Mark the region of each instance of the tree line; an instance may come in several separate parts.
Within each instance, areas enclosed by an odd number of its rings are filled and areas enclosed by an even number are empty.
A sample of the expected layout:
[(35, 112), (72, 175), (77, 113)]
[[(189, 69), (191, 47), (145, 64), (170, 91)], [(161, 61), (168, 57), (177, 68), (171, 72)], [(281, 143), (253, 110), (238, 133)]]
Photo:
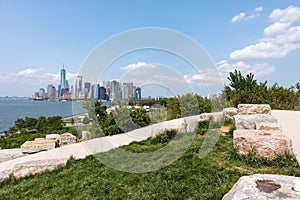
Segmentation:
[(269, 87), (267, 85), (267, 81), (263, 82), (259, 82), (254, 78), (254, 74), (250, 73), (244, 76), (242, 74), (240, 71), (235, 70), (234, 72), (230, 72), (228, 79), (230, 81), (229, 85), (225, 85), (222, 95), (226, 97), (227, 106), (237, 107), (238, 104), (243, 103), (251, 103), (255, 104), (260, 103), (270, 104), (272, 109), (291, 110), (300, 110), (300, 84), (299, 82), (289, 88), (285, 88), (281, 86), (276, 83)]

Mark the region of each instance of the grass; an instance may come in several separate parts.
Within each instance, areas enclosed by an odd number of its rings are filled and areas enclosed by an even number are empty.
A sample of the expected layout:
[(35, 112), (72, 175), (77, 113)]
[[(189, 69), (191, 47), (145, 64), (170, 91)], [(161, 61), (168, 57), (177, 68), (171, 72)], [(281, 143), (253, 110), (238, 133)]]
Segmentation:
[[(290, 156), (279, 157), (273, 161), (261, 160), (256, 159), (253, 155), (245, 156), (238, 156), (233, 148), (231, 135), (220, 136), (218, 141), (211, 152), (201, 160), (198, 155), (202, 144), (206, 136), (197, 134), (187, 151), (177, 160), (168, 166), (153, 172), (143, 173), (128, 173), (115, 170), (101, 163), (93, 156), (89, 156), (81, 160), (70, 159), (65, 167), (61, 167), (53, 171), (17, 180), (12, 177), (7, 181), (0, 183), (0, 199), (111, 199), (217, 199), (221, 199), (232, 187), (235, 182), (243, 175), (249, 175), (257, 173), (264, 173), (281, 174), (295, 176), (300, 176), (300, 169), (294, 157)], [(144, 141), (140, 142), (136, 142), (121, 148), (134, 152), (140, 153), (154, 151), (163, 147), (169, 142), (173, 142), (174, 134), (169, 132), (162, 136)]]

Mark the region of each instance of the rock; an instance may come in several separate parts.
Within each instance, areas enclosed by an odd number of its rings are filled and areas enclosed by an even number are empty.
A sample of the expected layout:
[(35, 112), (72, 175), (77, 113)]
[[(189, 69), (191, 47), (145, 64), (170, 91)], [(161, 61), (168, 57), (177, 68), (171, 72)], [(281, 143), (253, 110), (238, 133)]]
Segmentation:
[(239, 104), (238, 107), (238, 114), (242, 115), (246, 115), (261, 114), (266, 114), (270, 115), (271, 113), (271, 109), (270, 105), (266, 104)]
[(238, 109), (236, 108), (231, 107), (229, 108), (224, 108), (223, 111), (223, 117), (226, 119), (233, 119), (233, 116), (236, 115), (237, 115), (238, 111)]
[(221, 133), (229, 133), (230, 129), (231, 129), (231, 126), (221, 126)]
[(35, 138), (34, 141), (44, 141), (46, 139), (42, 138)]
[(21, 150), (22, 149), (3, 149), (1, 150), (0, 151), (0, 163), (3, 162), (14, 159), (16, 158), (25, 156), (27, 154), (23, 154)]
[(234, 117), (235, 125), (237, 130), (244, 129), (250, 130), (252, 129), (256, 129), (256, 125), (255, 123), (261, 122), (274, 123), (278, 123), (278, 121), (273, 115), (263, 114), (257, 114), (255, 115), (235, 115)]
[(254, 123), (256, 124), (256, 130), (258, 130), (260, 134), (267, 135), (272, 135), (276, 134), (277, 135), (281, 133), (281, 128), (279, 124), (278, 123), (268, 122), (258, 122)]
[(82, 138), (80, 139), (85, 140), (89, 140), (91, 137), (91, 133), (88, 131), (82, 131)]
[(53, 140), (39, 140), (35, 141), (27, 141), (23, 144), (21, 145), (21, 149), (22, 153), (36, 153), (42, 151), (53, 149), (55, 148), (55, 141)]
[(58, 134), (47, 134), (46, 136), (46, 140), (58, 140), (58, 139), (60, 135)]
[(61, 134), (59, 138), (59, 146), (64, 146), (76, 143), (77, 139), (76, 136), (75, 136), (70, 133), (63, 133), (65, 134)]
[(293, 154), (292, 147), (292, 143), (290, 139), (281, 134), (271, 136), (267, 135), (263, 135), (259, 134), (259, 131), (255, 130), (234, 130), (233, 135), (233, 143), (234, 147), (237, 151), (237, 153), (243, 155), (247, 155), (250, 151), (254, 150), (256, 154), (256, 157), (271, 160), (277, 157), (277, 156), (281, 156), (289, 154)]
[(0, 169), (0, 182), (1, 182), (9, 178), (9, 176), (12, 172), (12, 169)]
[(295, 185), (294, 181), (300, 181), (300, 178), (292, 176), (277, 175), (267, 174), (256, 174), (254, 175), (241, 177), (238, 181), (233, 187), (222, 199), (223, 200), (264, 200), (272, 199), (273, 200), (291, 200), (300, 199), (300, 194), (292, 189)]
[(212, 113), (201, 113), (199, 118), (201, 119), (199, 120), (200, 122), (205, 121), (210, 121), (212, 117)]
[(35, 174), (43, 172), (47, 170), (52, 170), (58, 167), (58, 166), (62, 166), (66, 164), (68, 159), (44, 159), (42, 160), (36, 160), (24, 162), (25, 163), (16, 164), (13, 169), (13, 175), (17, 178), (25, 177), (32, 174)]

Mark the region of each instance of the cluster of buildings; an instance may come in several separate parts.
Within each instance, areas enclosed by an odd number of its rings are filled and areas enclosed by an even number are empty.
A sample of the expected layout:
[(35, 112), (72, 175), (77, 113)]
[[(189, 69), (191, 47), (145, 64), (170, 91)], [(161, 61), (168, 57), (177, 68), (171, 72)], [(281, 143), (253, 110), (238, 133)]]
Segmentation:
[(110, 81), (102, 81), (104, 82), (94, 84), (89, 82), (83, 82), (83, 77), (78, 75), (75, 83), (75, 87), (69, 85), (68, 80), (66, 80), (66, 71), (63, 66), (60, 75), (60, 83), (57, 88), (52, 84), (48, 85), (46, 91), (44, 88), (40, 88), (38, 91), (33, 93), (32, 98), (34, 100), (79, 100), (92, 99), (108, 101), (109, 100), (116, 101), (134, 99), (141, 99), (141, 88), (134, 86), (132, 82), (123, 82), (114, 80)]

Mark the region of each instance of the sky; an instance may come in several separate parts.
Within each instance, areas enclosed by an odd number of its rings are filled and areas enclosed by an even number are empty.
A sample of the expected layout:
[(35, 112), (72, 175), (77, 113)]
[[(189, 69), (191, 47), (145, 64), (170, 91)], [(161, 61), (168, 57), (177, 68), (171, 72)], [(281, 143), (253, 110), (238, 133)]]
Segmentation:
[[(200, 45), (215, 65), (221, 80), (228, 85), (226, 78), (229, 72), (238, 69), (244, 74), (252, 72), (259, 81), (267, 81), (269, 86), (276, 82), (286, 87), (290, 87), (300, 81), (299, 75), (300, 71), (299, 63), (300, 51), (300, 1), (296, 0), (217, 0), (206, 1), (190, 0), (186, 1), (172, 0), (161, 1), (157, 0), (97, 0), (74, 1), (68, 0), (0, 0), (0, 96), (29, 96), (40, 88), (47, 88), (47, 84), (53, 84), (57, 87), (59, 83), (59, 72), (63, 65), (67, 71), (67, 78), (72, 83), (92, 53), (104, 42), (118, 34), (134, 29), (138, 29), (146, 27), (155, 27), (175, 31), (188, 37)], [(176, 88), (183, 83), (190, 86), (195, 92), (205, 95), (209, 92), (208, 86), (215, 76), (204, 70), (197, 70), (186, 60), (177, 55), (157, 49), (143, 49), (130, 52), (112, 61), (103, 74), (97, 74), (99, 81), (116, 79), (125, 81), (125, 77), (131, 77), (136, 83), (144, 86), (143, 96), (165, 95), (176, 92)], [(162, 78), (151, 83), (138, 81), (134, 75), (140, 77), (139, 70), (146, 74), (153, 71)], [(158, 92), (158, 88), (146, 91), (150, 84), (154, 88), (163, 87), (164, 83), (160, 81), (173, 78), (172, 87), (167, 91)], [(179, 41), (174, 41), (174, 45), (180, 45)]]

